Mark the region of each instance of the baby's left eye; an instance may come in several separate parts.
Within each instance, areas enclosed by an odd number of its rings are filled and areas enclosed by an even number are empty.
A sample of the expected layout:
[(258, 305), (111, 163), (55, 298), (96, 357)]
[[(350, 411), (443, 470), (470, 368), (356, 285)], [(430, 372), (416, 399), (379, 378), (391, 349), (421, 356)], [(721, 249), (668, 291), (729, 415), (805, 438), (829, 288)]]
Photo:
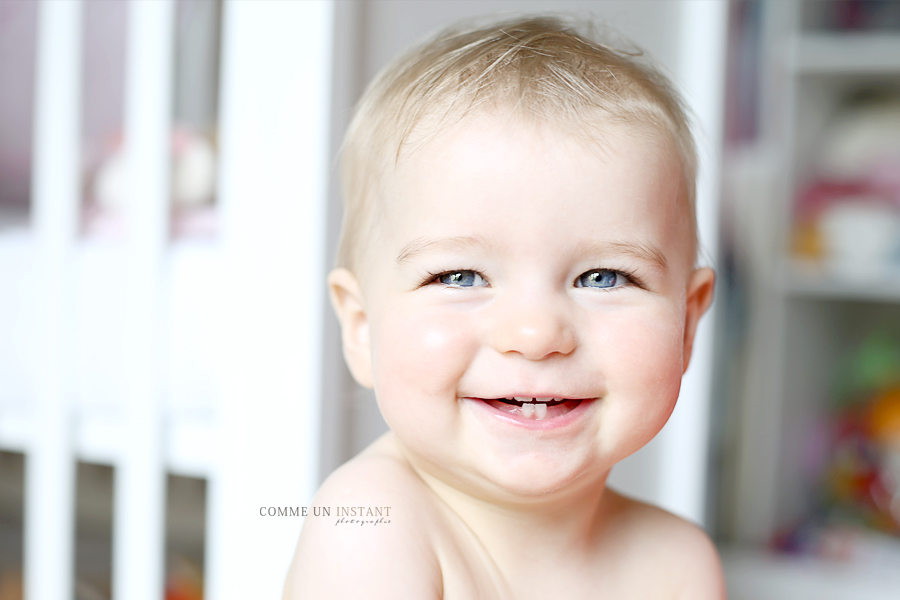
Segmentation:
[(610, 289), (619, 287), (628, 283), (628, 278), (623, 274), (617, 271), (606, 269), (597, 269), (587, 272), (579, 276), (575, 281), (575, 287), (606, 289)]
[(483, 287), (487, 285), (486, 281), (478, 272), (471, 270), (461, 270), (443, 273), (437, 276), (435, 280), (442, 284), (453, 287)]

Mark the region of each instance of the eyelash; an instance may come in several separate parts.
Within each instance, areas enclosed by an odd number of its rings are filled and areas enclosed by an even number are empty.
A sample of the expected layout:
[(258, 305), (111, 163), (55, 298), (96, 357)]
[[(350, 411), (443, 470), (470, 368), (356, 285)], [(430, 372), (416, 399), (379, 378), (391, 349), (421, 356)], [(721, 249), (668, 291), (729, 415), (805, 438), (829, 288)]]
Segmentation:
[[(587, 270), (577, 277), (576, 280), (586, 274), (598, 271), (604, 271), (612, 273), (620, 277), (624, 278), (627, 283), (642, 290), (646, 290), (648, 289), (643, 280), (632, 272), (618, 269), (601, 268)], [(602, 291), (611, 291), (623, 286), (616, 286), (618, 287), (605, 289), (603, 288), (596, 288)]]
[[(418, 287), (422, 287), (433, 284), (438, 284), (447, 287), (452, 287), (445, 284), (440, 284), (439, 279), (443, 276), (461, 272), (470, 271), (478, 274), (487, 282), (487, 278), (476, 269), (453, 269), (449, 270), (436, 272), (428, 272), (423, 278)], [(597, 268), (586, 271), (579, 276), (595, 271), (608, 271), (624, 278), (626, 282), (640, 289), (646, 290), (647, 288), (644, 282), (636, 275), (632, 272), (618, 269)], [(611, 291), (619, 287), (605, 290), (598, 288), (603, 291)]]
[(470, 271), (474, 273), (478, 273), (486, 282), (488, 280), (476, 269), (452, 269), (450, 270), (435, 272), (428, 272), (422, 280), (418, 287), (422, 287), (433, 284), (441, 285), (445, 287), (453, 287), (439, 282), (440, 278), (446, 275)]

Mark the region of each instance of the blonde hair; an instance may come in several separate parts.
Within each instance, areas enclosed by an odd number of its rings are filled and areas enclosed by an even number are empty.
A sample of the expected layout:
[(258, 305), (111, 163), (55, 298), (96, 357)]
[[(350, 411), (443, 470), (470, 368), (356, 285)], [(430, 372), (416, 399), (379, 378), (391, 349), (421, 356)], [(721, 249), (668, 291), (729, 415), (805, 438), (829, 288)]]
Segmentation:
[(446, 126), (479, 108), (510, 106), (535, 119), (573, 126), (573, 131), (590, 138), (592, 129), (583, 124), (620, 123), (649, 129), (668, 136), (682, 163), (682, 196), (687, 207), (695, 247), (696, 235), (694, 201), (697, 164), (696, 151), (683, 102), (667, 78), (644, 60), (639, 52), (621, 52), (578, 32), (572, 24), (555, 17), (526, 17), (479, 27), (453, 27), (400, 56), (381, 71), (365, 91), (345, 136), (341, 168), (344, 214), (337, 259), (338, 266), (354, 269), (360, 262), (363, 250), (359, 240), (368, 237), (375, 225), (379, 203), (374, 200), (381, 175), (395, 165), (415, 128), (428, 118)]

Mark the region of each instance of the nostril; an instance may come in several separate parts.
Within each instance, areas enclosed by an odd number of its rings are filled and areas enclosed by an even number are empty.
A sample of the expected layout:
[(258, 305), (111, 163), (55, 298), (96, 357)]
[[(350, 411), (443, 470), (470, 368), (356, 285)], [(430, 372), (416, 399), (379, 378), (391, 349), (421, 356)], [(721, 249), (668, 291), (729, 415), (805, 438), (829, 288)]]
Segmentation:
[(495, 349), (501, 353), (519, 354), (530, 360), (541, 360), (554, 355), (566, 355), (574, 351), (577, 341), (573, 331), (567, 320), (548, 313), (526, 315), (510, 315), (505, 318), (500, 318), (494, 327), (493, 340)]

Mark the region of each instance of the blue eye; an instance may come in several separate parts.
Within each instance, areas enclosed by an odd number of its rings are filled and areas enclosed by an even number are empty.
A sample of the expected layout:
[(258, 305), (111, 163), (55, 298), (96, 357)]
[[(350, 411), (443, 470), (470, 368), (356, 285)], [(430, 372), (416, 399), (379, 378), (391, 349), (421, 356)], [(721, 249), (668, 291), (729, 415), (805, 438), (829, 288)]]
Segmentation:
[(447, 272), (437, 276), (435, 280), (444, 285), (455, 287), (482, 287), (487, 286), (487, 283), (481, 275), (475, 271), (471, 270), (460, 270)]
[(575, 287), (609, 289), (619, 287), (627, 282), (627, 278), (622, 274), (614, 270), (602, 269), (596, 269), (585, 273), (579, 276), (575, 281)]

